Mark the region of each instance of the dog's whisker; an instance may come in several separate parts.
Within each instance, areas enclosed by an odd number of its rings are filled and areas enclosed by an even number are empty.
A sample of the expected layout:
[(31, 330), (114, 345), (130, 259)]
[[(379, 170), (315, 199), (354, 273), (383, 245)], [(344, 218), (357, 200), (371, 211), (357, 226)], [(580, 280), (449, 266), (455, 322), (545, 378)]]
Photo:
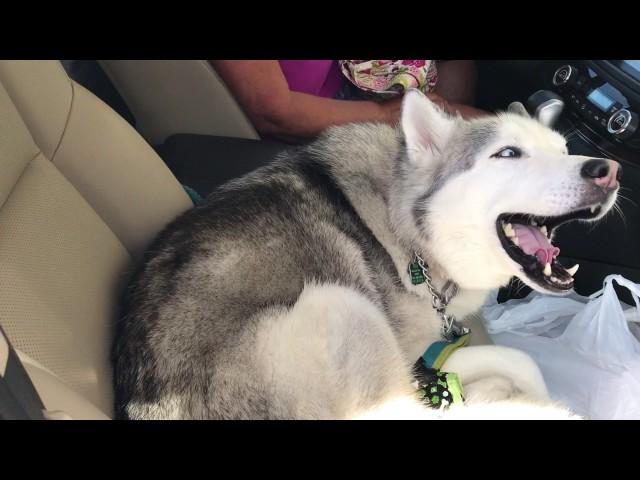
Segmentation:
[(623, 211), (622, 210), (620, 206), (616, 203), (613, 205), (613, 209), (620, 217), (622, 219), (625, 230), (628, 229), (627, 221)]
[(516, 277), (517, 282), (516, 283), (516, 290), (515, 294), (516, 296), (520, 294), (522, 290), (526, 287), (526, 284)]
[(638, 204), (629, 198), (620, 194), (618, 194), (618, 198), (624, 200), (625, 200), (632, 204), (633, 206), (638, 207)]

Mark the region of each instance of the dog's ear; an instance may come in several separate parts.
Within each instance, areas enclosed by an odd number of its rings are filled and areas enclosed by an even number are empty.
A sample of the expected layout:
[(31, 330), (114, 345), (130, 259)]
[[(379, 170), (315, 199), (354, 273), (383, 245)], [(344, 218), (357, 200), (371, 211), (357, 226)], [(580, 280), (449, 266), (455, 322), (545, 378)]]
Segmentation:
[(508, 107), (508, 112), (517, 114), (525, 117), (530, 118), (530, 115), (523, 104), (520, 102), (515, 101), (517, 102), (512, 102)]
[(406, 141), (408, 158), (416, 165), (421, 165), (433, 158), (433, 153), (442, 149), (452, 133), (455, 120), (437, 106), (418, 90), (407, 91), (403, 100), (401, 118), (401, 127)]

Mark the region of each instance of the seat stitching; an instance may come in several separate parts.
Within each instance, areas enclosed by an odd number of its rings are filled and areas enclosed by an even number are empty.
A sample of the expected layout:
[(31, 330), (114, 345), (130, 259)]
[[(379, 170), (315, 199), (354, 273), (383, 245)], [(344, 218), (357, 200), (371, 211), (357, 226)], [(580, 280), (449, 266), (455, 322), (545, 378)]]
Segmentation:
[(67, 130), (70, 120), (71, 114), (73, 107), (75, 96), (75, 89), (72, 80), (68, 78), (69, 83), (71, 88), (71, 100), (64, 127), (58, 142), (52, 154), (50, 161), (54, 163), (55, 158), (58, 151), (61, 145)]

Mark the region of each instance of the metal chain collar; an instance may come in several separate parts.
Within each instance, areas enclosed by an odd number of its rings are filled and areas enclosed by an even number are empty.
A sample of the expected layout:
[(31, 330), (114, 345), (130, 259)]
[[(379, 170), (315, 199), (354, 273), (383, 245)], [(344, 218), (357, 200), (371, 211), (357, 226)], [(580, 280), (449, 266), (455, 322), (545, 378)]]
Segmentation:
[(415, 258), (414, 262), (418, 264), (422, 272), (425, 279), (425, 283), (432, 298), (432, 307), (436, 310), (442, 321), (442, 334), (444, 338), (450, 341), (469, 332), (468, 328), (461, 325), (456, 321), (455, 316), (446, 313), (447, 306), (451, 300), (458, 292), (458, 286), (452, 282), (447, 282), (443, 293), (439, 292), (433, 285), (428, 266), (417, 252), (414, 252)]

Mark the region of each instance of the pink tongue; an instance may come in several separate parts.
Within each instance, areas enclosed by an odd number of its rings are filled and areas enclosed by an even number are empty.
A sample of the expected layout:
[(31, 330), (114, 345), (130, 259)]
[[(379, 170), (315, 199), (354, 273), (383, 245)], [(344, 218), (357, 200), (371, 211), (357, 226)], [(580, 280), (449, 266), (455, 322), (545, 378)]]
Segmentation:
[(518, 245), (526, 254), (535, 255), (540, 263), (544, 265), (550, 262), (559, 255), (560, 249), (552, 245), (544, 234), (537, 227), (517, 224), (512, 224), (513, 228), (518, 239)]

